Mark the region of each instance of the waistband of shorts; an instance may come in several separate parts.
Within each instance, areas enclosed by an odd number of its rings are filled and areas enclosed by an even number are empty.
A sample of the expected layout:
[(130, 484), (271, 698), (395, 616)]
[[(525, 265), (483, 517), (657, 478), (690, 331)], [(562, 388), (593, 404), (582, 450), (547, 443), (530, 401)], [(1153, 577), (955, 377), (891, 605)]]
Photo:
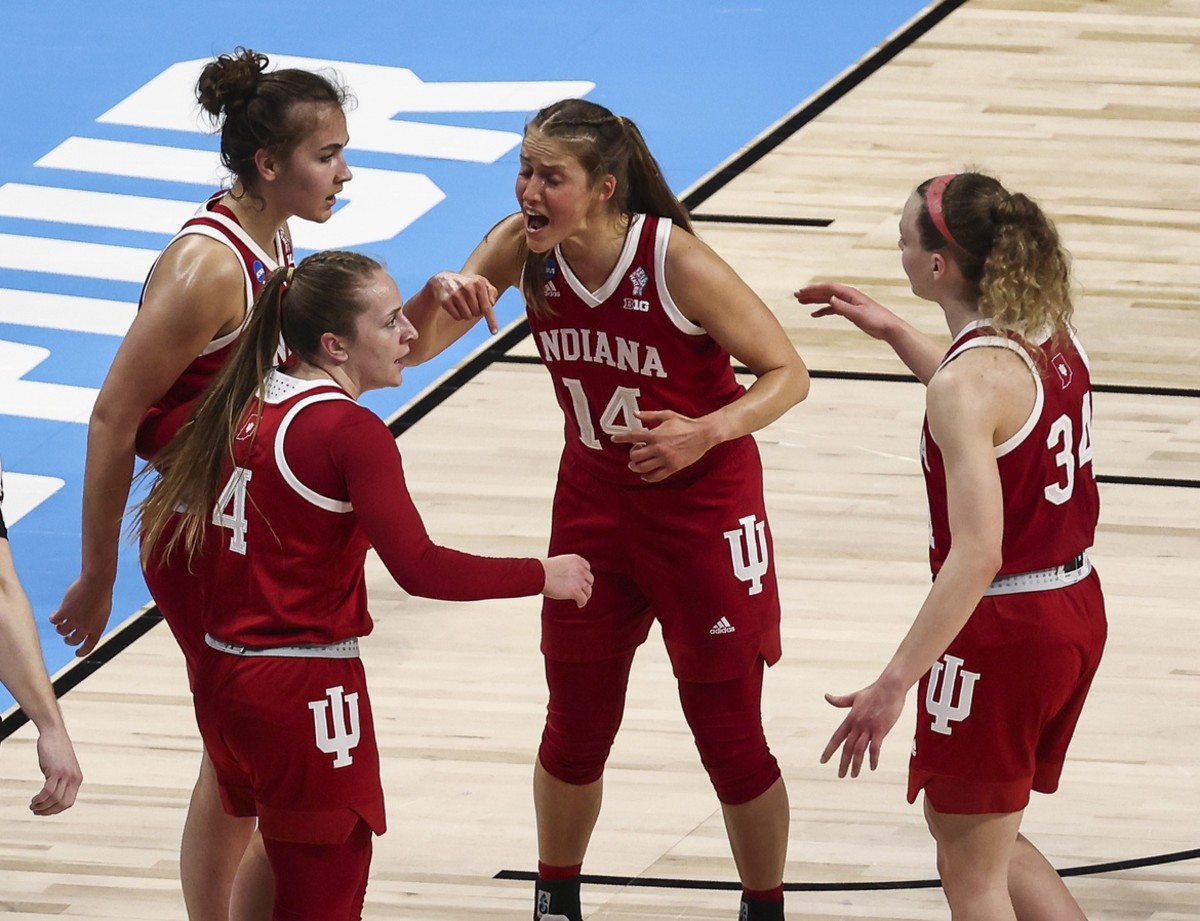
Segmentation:
[(245, 657), (274, 657), (340, 659), (358, 658), (360, 654), (358, 637), (353, 637), (336, 643), (321, 645), (296, 645), (275, 647), (255, 648), (227, 643), (215, 638), (210, 634), (205, 634), (205, 641), (208, 646), (223, 653)]
[(1077, 557), (1061, 566), (1040, 570), (1003, 576), (994, 580), (984, 594), (990, 596), (1054, 590), (1080, 582), (1091, 574), (1093, 566), (1086, 553), (1080, 553)]

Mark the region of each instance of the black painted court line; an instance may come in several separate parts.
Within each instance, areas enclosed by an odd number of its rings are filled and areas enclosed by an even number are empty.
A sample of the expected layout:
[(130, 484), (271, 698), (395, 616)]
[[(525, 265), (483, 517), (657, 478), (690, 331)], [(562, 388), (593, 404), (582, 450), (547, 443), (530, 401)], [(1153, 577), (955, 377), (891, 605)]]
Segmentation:
[[(863, 372), (844, 370), (808, 369), (811, 379), (896, 383), (920, 383), (914, 375), (902, 372)], [(1200, 398), (1200, 389), (1141, 385), (1101, 384), (1093, 382), (1091, 390), (1095, 393), (1126, 395)], [(521, 355), (501, 354), (494, 357), (493, 362), (511, 364), (542, 364), (537, 355)], [(746, 366), (734, 365), (734, 371), (738, 374), (752, 374)]]
[(846, 74), (725, 165), (719, 169), (681, 199), (686, 208), (693, 210), (776, 148), (812, 120), (830, 108), (954, 12), (965, 4), (968, 0), (944, 0), (907, 26), (891, 40), (883, 44)]
[(741, 215), (715, 214), (699, 214), (691, 213), (690, 218), (694, 222), (737, 224), (768, 226), (786, 226), (826, 228), (832, 225), (833, 219), (817, 218)]
[[(699, 880), (648, 877), (628, 877), (601, 875), (583, 875), (580, 880), (586, 884), (607, 886), (691, 890), (708, 890), (741, 891), (741, 883), (734, 881)], [(783, 889), (788, 892), (832, 892), (906, 890), (940, 888), (941, 884), (939, 879), (918, 879), (912, 880), (845, 882), (810, 882), (784, 883)], [(1200, 848), (1151, 856), (1078, 866), (1057, 870), (1059, 876), (1064, 878), (1094, 875), (1167, 864), (1200, 858)], [(536, 881), (536, 873), (529, 871), (501, 870), (492, 877), (497, 880)]]

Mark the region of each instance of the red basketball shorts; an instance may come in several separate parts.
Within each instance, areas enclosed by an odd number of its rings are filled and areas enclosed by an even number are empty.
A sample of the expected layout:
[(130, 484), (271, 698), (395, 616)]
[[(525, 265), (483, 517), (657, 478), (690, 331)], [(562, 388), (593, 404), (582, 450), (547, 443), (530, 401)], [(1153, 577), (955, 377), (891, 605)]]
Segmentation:
[(1045, 591), (984, 597), (960, 633), (919, 685), (917, 725), (909, 771), (908, 799), (911, 803), (922, 789), (934, 810), (952, 814), (1012, 813), (1026, 808), (1031, 790), (1048, 793), (1056, 791), (1065, 756), (1102, 653), (1107, 633), (1103, 594), (1095, 572), (1076, 584)]
[(238, 657), (206, 647), (197, 672), (195, 695), (197, 715), (205, 745), (214, 765), (226, 811), (232, 815), (257, 815), (264, 838), (311, 844), (339, 844), (346, 841), (361, 817), (379, 835), (385, 831), (384, 807), (372, 714), (361, 659)]
[(770, 665), (780, 658), (780, 610), (771, 539), (763, 498), (761, 461), (753, 438), (742, 439), (723, 462), (690, 483), (630, 487), (610, 483), (562, 465), (554, 503), (550, 554), (578, 553), (590, 561), (595, 578), (591, 601), (581, 610), (573, 602), (545, 600), (542, 615), (542, 650), (547, 658), (562, 661), (593, 661), (616, 657), (639, 646), (647, 636), (652, 619), (658, 618), (676, 676), (685, 681), (716, 682), (744, 676), (760, 656)]

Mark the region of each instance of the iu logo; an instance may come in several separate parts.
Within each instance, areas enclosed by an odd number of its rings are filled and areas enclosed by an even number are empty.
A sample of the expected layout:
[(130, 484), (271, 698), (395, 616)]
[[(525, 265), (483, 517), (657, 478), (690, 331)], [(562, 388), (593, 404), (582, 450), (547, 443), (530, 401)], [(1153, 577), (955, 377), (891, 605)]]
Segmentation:
[(962, 670), (963, 659), (946, 654), (943, 658), (946, 664), (939, 660), (932, 665), (927, 689), (925, 704), (927, 712), (934, 718), (931, 728), (935, 732), (946, 735), (952, 735), (951, 721), (962, 721), (970, 715), (975, 684), (980, 677), (980, 673)]
[[(342, 685), (326, 689), (327, 699), (307, 702), (313, 714), (316, 747), (324, 753), (336, 755), (332, 766), (339, 768), (354, 763), (350, 751), (360, 742), (359, 696), (358, 691), (344, 696)], [(332, 721), (328, 718), (326, 712), (332, 703)]]
[(764, 533), (766, 521), (756, 521), (754, 514), (739, 519), (740, 528), (724, 532), (723, 535), (729, 544), (734, 573), (739, 580), (750, 583), (748, 594), (753, 595), (762, 592), (762, 579), (769, 567), (768, 548)]

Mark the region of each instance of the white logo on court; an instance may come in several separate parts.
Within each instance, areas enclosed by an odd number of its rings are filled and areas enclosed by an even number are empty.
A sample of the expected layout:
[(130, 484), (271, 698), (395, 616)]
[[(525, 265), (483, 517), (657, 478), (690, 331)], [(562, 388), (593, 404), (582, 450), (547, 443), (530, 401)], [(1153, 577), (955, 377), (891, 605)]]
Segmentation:
[[(359, 696), (357, 692), (345, 695), (342, 685), (326, 689), (327, 698), (308, 702), (308, 707), (313, 712), (315, 740), (318, 750), (328, 754), (335, 754), (333, 766), (339, 768), (354, 763), (350, 752), (360, 742)], [(328, 718), (326, 712), (332, 704), (332, 721)]]
[[(931, 729), (939, 734), (952, 735), (951, 721), (963, 721), (970, 715), (975, 683), (980, 679), (980, 673), (962, 670), (963, 659), (946, 654), (943, 658), (946, 664), (939, 660), (933, 664), (927, 688), (925, 704), (927, 711), (934, 719)], [(953, 702), (957, 688), (957, 703)]]
[(740, 528), (724, 532), (724, 536), (729, 544), (734, 573), (739, 580), (750, 583), (748, 594), (754, 595), (762, 592), (762, 578), (768, 570), (769, 563), (767, 543), (765, 539), (765, 521), (757, 521), (753, 514), (739, 519)]

